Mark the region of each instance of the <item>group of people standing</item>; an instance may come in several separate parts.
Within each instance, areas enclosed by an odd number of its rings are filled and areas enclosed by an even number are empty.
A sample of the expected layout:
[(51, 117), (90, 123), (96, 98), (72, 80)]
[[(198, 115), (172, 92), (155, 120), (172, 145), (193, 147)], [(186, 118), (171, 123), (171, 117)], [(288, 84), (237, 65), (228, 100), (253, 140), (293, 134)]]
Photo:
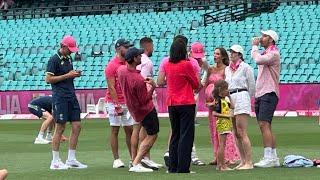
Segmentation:
[[(258, 64), (258, 75), (256, 84), (252, 67), (244, 60), (245, 50), (239, 45), (231, 45), (229, 56), (226, 49), (219, 47), (214, 50), (214, 57), (215, 65), (207, 69), (203, 66), (204, 50), (203, 46), (198, 42), (191, 45), (191, 51), (189, 57), (187, 50), (187, 42), (185, 37), (177, 36), (171, 46), (170, 51), (170, 56), (161, 63), (158, 76), (158, 86), (167, 85), (167, 102), (172, 132), (169, 149), (170, 160), (169, 167), (169, 172), (175, 173), (178, 172), (186, 173), (190, 172), (190, 156), (192, 149), (194, 137), (194, 125), (196, 101), (194, 97), (201, 88), (205, 88), (206, 102), (209, 109), (209, 126), (215, 159), (209, 164), (216, 165), (218, 170), (233, 170), (227, 165), (234, 165), (240, 158), (240, 162), (234, 169), (241, 170), (252, 169), (254, 166), (259, 167), (276, 167), (280, 165), (276, 150), (275, 137), (272, 131), (271, 126), (272, 118), (278, 102), (279, 94), (280, 54), (275, 44), (279, 39), (277, 33), (272, 30), (262, 31), (262, 37), (252, 39), (252, 49), (251, 53), (253, 60)], [(263, 139), (264, 149), (264, 157), (258, 162), (253, 165), (252, 156), (251, 143), (247, 133), (248, 120), (251, 113), (251, 97), (255, 97), (255, 103), (254, 108)], [(200, 79), (199, 72), (193, 62), (195, 58), (199, 66), (202, 70), (207, 71), (204, 79)], [(265, 50), (261, 55), (258, 51), (259, 43)], [(201, 55), (194, 58), (194, 54)]]
[[(125, 166), (118, 153), (118, 136), (121, 125), (124, 128), (128, 150), (131, 160), (129, 164), (129, 172), (151, 172), (163, 166), (151, 160), (150, 151), (157, 138), (159, 127), (155, 86), (167, 86), (167, 103), (171, 128), (171, 135), (169, 141), (169, 152), (168, 173), (191, 173), (189, 164), (205, 165), (196, 157), (194, 141), (196, 108), (199, 90), (204, 89), (209, 113), (209, 126), (215, 159), (209, 164), (216, 165), (218, 170), (232, 170), (227, 165), (235, 165), (240, 160), (235, 169), (251, 169), (255, 166), (260, 167), (270, 167), (279, 166), (274, 135), (270, 126), (279, 96), (280, 53), (276, 46), (279, 37), (275, 31), (262, 31), (262, 37), (252, 39), (252, 57), (258, 66), (258, 76), (255, 84), (253, 70), (244, 59), (245, 50), (239, 45), (230, 46), (230, 56), (225, 48), (219, 47), (214, 50), (214, 57), (215, 65), (209, 66), (205, 58), (204, 46), (199, 42), (194, 42), (189, 53), (188, 50), (188, 39), (181, 35), (175, 37), (170, 48), (169, 56), (162, 61), (156, 83), (153, 79), (153, 65), (151, 59), (153, 48), (153, 42), (151, 38), (145, 37), (140, 40), (140, 49), (136, 48), (128, 41), (120, 38), (115, 44), (116, 55), (106, 65), (105, 74), (108, 87), (106, 95), (107, 109), (111, 128), (110, 143), (114, 159), (113, 168), (120, 168)], [(86, 168), (88, 166), (76, 160), (75, 152), (80, 131), (80, 109), (74, 91), (73, 79), (81, 76), (81, 70), (74, 70), (70, 54), (78, 51), (75, 39), (71, 36), (65, 36), (61, 42), (61, 47), (58, 51), (49, 61), (47, 70), (46, 81), (52, 84), (53, 118), (55, 122), (55, 129), (52, 142), (53, 146), (53, 158), (50, 169)], [(262, 134), (264, 146), (264, 157), (257, 163), (253, 164), (251, 145), (247, 132), (248, 119), (251, 113), (251, 99), (255, 94), (255, 112)], [(66, 163), (62, 162), (59, 155), (59, 143), (67, 121), (72, 123), (68, 156)], [(265, 50), (261, 55), (258, 51), (259, 43)]]
[[(258, 65), (258, 76), (256, 84), (252, 67), (244, 59), (245, 50), (239, 45), (230, 46), (230, 55), (228, 55), (227, 50), (221, 47), (215, 49), (214, 54), (215, 65), (208, 67), (205, 57), (204, 46), (199, 42), (192, 43), (190, 52), (188, 52), (188, 39), (180, 35), (175, 37), (170, 48), (169, 56), (164, 58), (160, 64), (157, 85), (167, 87), (167, 103), (171, 128), (169, 143), (168, 162), (168, 173), (189, 173), (195, 152), (194, 135), (195, 131), (194, 126), (198, 93), (203, 87), (205, 90), (206, 100), (209, 111), (209, 126), (215, 159), (209, 164), (216, 165), (218, 170), (231, 170), (228, 165), (236, 164), (239, 159), (239, 164), (234, 168), (239, 170), (251, 169), (255, 166), (260, 167), (274, 167), (280, 165), (276, 152), (274, 136), (271, 129), (271, 121), (278, 101), (279, 93), (280, 54), (275, 45), (279, 37), (275, 31), (262, 31), (262, 37), (253, 39), (252, 44), (252, 57)], [(140, 93), (134, 96), (138, 99), (149, 98), (148, 102), (155, 97), (153, 93), (155, 85), (151, 76), (144, 76), (146, 85), (137, 90), (137, 86), (127, 85), (135, 82), (133, 76), (126, 76), (126, 81), (118, 79), (123, 71), (117, 70), (111, 78), (121, 83), (110, 84), (110, 77), (107, 73), (115, 60), (111, 60), (107, 66), (106, 75), (109, 89), (107, 94), (107, 100), (115, 105), (115, 109), (108, 109), (109, 114), (120, 111), (123, 118), (134, 117), (128, 114), (138, 111), (125, 106), (132, 104), (133, 88)], [(251, 113), (251, 98), (256, 96), (255, 111), (262, 134), (264, 145), (264, 157), (257, 163), (253, 164), (252, 157), (251, 143), (247, 133), (248, 119)], [(137, 60), (136, 65), (140, 67), (141, 72), (145, 71), (143, 67), (149, 67), (153, 65), (142, 64), (141, 56), (151, 56), (151, 50), (140, 50), (135, 48), (127, 41), (123, 39), (116, 42), (117, 57), (122, 57), (125, 61), (119, 67), (130, 69), (130, 64), (125, 56), (135, 49), (133, 60)], [(123, 104), (116, 100), (108, 97), (113, 86), (118, 88), (117, 98), (123, 93), (124, 99)], [(131, 149), (127, 146), (131, 155), (133, 150), (137, 149), (137, 142), (138, 136), (134, 134), (131, 138)], [(115, 155), (114, 168), (117, 162), (123, 167), (124, 163)], [(257, 47), (259, 44), (266, 49), (261, 55)], [(138, 109), (143, 109), (147, 105), (141, 102)], [(146, 171), (142, 166), (136, 172)], [(137, 118), (133, 118), (131, 125), (137, 122)], [(148, 91), (145, 95), (141, 94), (145, 89)], [(153, 164), (157, 164), (150, 160), (150, 156), (146, 158)], [(197, 158), (197, 162), (204, 163)], [(158, 131), (158, 122), (156, 126)], [(129, 136), (126, 141), (129, 142)], [(125, 108), (129, 109), (128, 113)], [(144, 119), (151, 122), (152, 120)]]

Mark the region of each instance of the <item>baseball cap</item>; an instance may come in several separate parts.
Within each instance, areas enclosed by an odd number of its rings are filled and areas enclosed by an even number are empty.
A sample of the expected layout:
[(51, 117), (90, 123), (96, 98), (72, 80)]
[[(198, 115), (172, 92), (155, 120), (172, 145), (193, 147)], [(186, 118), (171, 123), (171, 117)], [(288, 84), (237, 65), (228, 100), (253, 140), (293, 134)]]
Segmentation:
[(76, 41), (77, 40), (73, 39), (75, 38), (69, 35), (65, 35), (67, 36), (64, 36), (61, 42), (62, 45), (67, 46), (69, 50), (73, 53), (78, 52), (79, 49), (78, 49)]
[(119, 39), (116, 41), (115, 48), (121, 47), (119, 46), (129, 47), (134, 46), (130, 43), (131, 42), (125, 39)]
[(191, 46), (191, 51), (193, 58), (203, 58), (205, 55), (204, 46), (199, 42), (194, 42)]
[(232, 45), (230, 49), (231, 50), (235, 52), (240, 53), (243, 55), (244, 55), (244, 48), (243, 50), (242, 46), (238, 45)]
[(271, 30), (266, 30), (268, 31), (261, 31), (261, 33), (269, 36), (276, 42), (279, 40), (279, 36), (278, 35), (275, 31)]
[(135, 47), (132, 47), (128, 49), (125, 55), (125, 60), (128, 60), (126, 61), (133, 59), (135, 57), (144, 53), (144, 49), (139, 49)]

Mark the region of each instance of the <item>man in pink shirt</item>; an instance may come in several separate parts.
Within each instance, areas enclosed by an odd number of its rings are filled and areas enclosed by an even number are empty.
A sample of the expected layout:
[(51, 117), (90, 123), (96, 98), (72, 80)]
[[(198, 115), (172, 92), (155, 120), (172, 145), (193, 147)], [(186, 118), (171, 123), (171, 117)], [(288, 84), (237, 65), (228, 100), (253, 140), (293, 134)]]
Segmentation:
[(126, 64), (124, 57), (129, 47), (132, 46), (128, 40), (122, 39), (118, 39), (115, 45), (116, 52), (116, 56), (112, 59), (110, 61), (107, 65), (105, 71), (105, 75), (107, 82), (108, 87), (105, 99), (106, 99), (107, 103), (107, 111), (109, 115), (109, 120), (111, 128), (111, 133), (110, 142), (114, 159), (113, 168), (117, 168), (124, 167), (124, 164), (119, 157), (118, 148), (118, 135), (120, 126), (123, 126), (126, 136), (126, 143), (131, 157), (131, 144), (130, 140), (131, 140), (133, 120), (127, 116), (128, 111), (125, 103), (123, 93), (120, 86), (117, 71), (119, 67)]
[[(262, 31), (262, 38), (253, 38), (252, 45), (253, 45), (251, 54), (258, 66), (258, 75), (256, 83), (255, 104), (255, 109), (256, 115), (260, 129), (262, 134), (264, 147), (264, 156), (259, 162), (254, 164), (257, 167), (275, 167), (280, 166), (279, 159), (276, 152), (276, 142), (274, 134), (273, 134), (271, 125), (274, 112), (275, 112), (279, 97), (279, 87), (280, 65), (280, 53), (275, 44), (279, 38), (276, 32), (272, 30), (268, 30), (266, 31)], [(258, 48), (259, 42), (263, 48), (264, 47), (265, 51), (261, 54), (258, 52)]]
[[(128, 170), (131, 172), (152, 172), (153, 170), (149, 168), (145, 168), (140, 164), (142, 159), (145, 155), (150, 150), (157, 138), (157, 134), (159, 131), (159, 122), (156, 110), (152, 101), (152, 96), (155, 89), (156, 85), (152, 78), (143, 78), (140, 73), (141, 72), (135, 69), (137, 65), (141, 64), (141, 55), (144, 51), (143, 49), (139, 49), (132, 47), (126, 52), (125, 58), (128, 63), (126, 66), (123, 66), (118, 69), (118, 74), (120, 85), (123, 91), (125, 100), (129, 111), (136, 123), (134, 128), (139, 132), (141, 128), (146, 131), (147, 135), (142, 141), (139, 149), (135, 157), (131, 157), (133, 158), (132, 167)], [(148, 92), (147, 88), (147, 84), (152, 85)], [(138, 137), (132, 137), (132, 141), (134, 138), (138, 139)]]

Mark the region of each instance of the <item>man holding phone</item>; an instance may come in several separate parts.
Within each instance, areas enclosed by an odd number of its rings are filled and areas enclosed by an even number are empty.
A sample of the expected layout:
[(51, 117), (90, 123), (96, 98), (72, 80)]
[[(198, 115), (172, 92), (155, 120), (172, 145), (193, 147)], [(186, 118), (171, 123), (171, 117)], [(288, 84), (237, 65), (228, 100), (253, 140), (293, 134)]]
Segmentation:
[[(51, 84), (52, 88), (52, 95), (53, 117), (56, 124), (53, 138), (52, 143), (52, 152), (53, 158), (51, 164), (50, 169), (55, 170), (64, 170), (70, 168), (75, 168), (80, 169), (87, 168), (87, 165), (80, 163), (76, 158), (75, 154), (79, 136), (81, 129), (80, 115), (81, 111), (78, 101), (76, 97), (74, 85), (73, 80), (76, 78), (81, 76), (81, 71), (73, 69), (71, 54), (78, 51), (77, 45), (75, 40), (72, 36), (66, 35), (62, 40), (60, 44), (60, 48), (55, 55), (52, 56), (48, 62), (46, 76), (45, 78), (46, 82)], [(62, 162), (59, 155), (60, 140), (63, 133), (65, 129), (66, 122), (70, 122), (72, 126), (68, 155), (68, 157), (65, 164)]]

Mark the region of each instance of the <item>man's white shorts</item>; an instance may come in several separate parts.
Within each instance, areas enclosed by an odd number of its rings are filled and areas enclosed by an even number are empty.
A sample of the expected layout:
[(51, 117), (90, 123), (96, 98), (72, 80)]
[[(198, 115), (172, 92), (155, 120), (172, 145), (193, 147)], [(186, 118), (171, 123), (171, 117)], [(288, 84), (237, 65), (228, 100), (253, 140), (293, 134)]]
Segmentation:
[(116, 116), (115, 113), (115, 107), (113, 103), (107, 103), (106, 105), (106, 109), (109, 115), (109, 120), (110, 126), (132, 126), (134, 121), (128, 110), (126, 105), (121, 105), (123, 112), (124, 112), (122, 116)]

